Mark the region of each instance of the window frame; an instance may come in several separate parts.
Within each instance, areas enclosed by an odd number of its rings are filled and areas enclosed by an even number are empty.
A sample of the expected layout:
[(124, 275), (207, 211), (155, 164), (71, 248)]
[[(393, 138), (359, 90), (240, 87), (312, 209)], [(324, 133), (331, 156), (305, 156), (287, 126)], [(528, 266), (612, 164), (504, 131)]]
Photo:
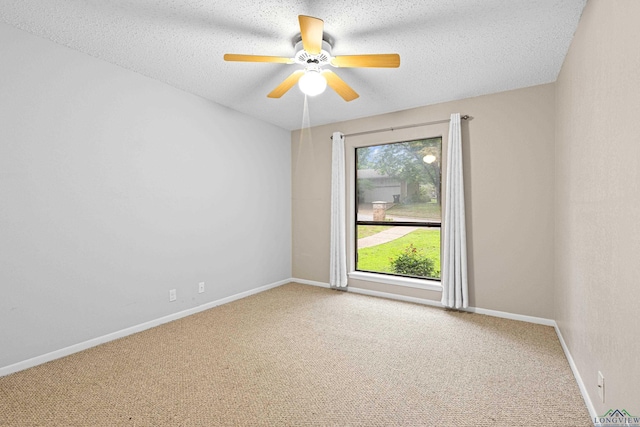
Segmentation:
[[(348, 222), (351, 235), (350, 243), (350, 261), (348, 277), (353, 279), (435, 291), (442, 291), (441, 278), (421, 278), (389, 273), (375, 272), (357, 269), (357, 258), (358, 254), (357, 239), (357, 225), (379, 225), (388, 226), (390, 222), (378, 221), (358, 221), (357, 216), (358, 207), (357, 158), (356, 150), (362, 148), (427, 139), (440, 138), (441, 162), (441, 173), (442, 177), (440, 181), (442, 200), (444, 205), (445, 171), (446, 163), (445, 132), (436, 132), (432, 134), (422, 134), (405, 138), (388, 138), (373, 142), (349, 144), (347, 152), (353, 157), (352, 161), (347, 161), (347, 172), (350, 182), (348, 194), (349, 198), (350, 218)], [(431, 221), (421, 222), (393, 222), (393, 226), (407, 226), (429, 228), (442, 228), (442, 219), (439, 223)], [(442, 235), (441, 233), (440, 250), (442, 260)]]

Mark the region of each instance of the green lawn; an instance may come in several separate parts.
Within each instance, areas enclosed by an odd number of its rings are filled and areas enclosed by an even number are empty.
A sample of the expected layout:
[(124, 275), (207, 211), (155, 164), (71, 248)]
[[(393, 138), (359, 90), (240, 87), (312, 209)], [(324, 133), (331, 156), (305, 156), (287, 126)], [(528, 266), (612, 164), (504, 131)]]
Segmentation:
[[(358, 250), (358, 264), (357, 269), (375, 272), (393, 273), (390, 260), (396, 258), (410, 243), (423, 251), (421, 253), (434, 260), (438, 279), (440, 275), (440, 229), (430, 229), (425, 228), (419, 229), (400, 238), (387, 243)], [(358, 226), (361, 227), (370, 227), (368, 226)]]
[(441, 206), (434, 202), (429, 203), (405, 204), (397, 204), (386, 211), (386, 215), (393, 216), (406, 217), (421, 218), (435, 220), (441, 220)]

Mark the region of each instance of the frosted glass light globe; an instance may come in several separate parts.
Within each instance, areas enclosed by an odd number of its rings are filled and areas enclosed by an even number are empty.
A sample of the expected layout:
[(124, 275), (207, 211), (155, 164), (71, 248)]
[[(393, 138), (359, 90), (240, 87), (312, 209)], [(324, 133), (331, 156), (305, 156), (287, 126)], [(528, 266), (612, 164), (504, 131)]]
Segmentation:
[(327, 83), (326, 79), (321, 75), (319, 71), (313, 70), (307, 70), (303, 76), (299, 80), (298, 84), (302, 92), (309, 96), (314, 96), (322, 93), (326, 90)]

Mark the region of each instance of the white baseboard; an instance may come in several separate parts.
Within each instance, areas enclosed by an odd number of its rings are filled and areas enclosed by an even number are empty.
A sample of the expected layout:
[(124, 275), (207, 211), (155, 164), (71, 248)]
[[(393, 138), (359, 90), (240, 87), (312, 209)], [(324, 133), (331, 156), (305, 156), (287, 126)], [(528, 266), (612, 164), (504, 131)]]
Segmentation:
[(303, 279), (291, 278), (290, 281), (291, 282), (297, 283), (314, 286), (326, 288), (330, 288), (330, 284), (321, 282)]
[[(473, 307), (462, 309), (459, 311), (463, 311), (502, 318), (549, 326), (554, 326), (555, 324), (554, 320), (543, 318), (517, 314)], [(444, 308), (444, 307), (440, 301), (405, 296), (382, 292), (352, 287), (348, 287), (347, 290), (351, 292), (367, 295), (392, 299), (415, 303), (437, 307)]]
[[(488, 315), (496, 317), (522, 321), (530, 323), (539, 324), (549, 326), (555, 326), (555, 320), (531, 316), (516, 314), (494, 310), (472, 307), (460, 310), (474, 313)], [(437, 307), (444, 308), (440, 301), (414, 297), (405, 296), (391, 293), (376, 291), (348, 286), (346, 291), (366, 295), (415, 303)], [(326, 283), (302, 279), (292, 278), (291, 282), (327, 288), (330, 288), (330, 284)]]
[(578, 370), (576, 365), (568, 348), (565, 342), (561, 332), (556, 322), (554, 320), (554, 327), (564, 352), (572, 371), (575, 378), (584, 401), (590, 414), (592, 420), (594, 420), (598, 417), (597, 413)]
[(493, 310), (474, 307), (471, 307), (461, 310), (479, 314), (489, 315), (489, 316), (521, 321), (531, 323), (543, 325), (548, 326), (555, 326), (555, 321), (551, 319), (525, 315), (516, 314), (512, 313)]
[(164, 324), (208, 309), (256, 294), (291, 282), (291, 279), (286, 279), (243, 292), (169, 315), (140, 324), (118, 331), (51, 352), (0, 368), (0, 377), (4, 376), (82, 351), (92, 347)]
[(406, 296), (383, 292), (353, 287), (347, 287), (347, 291), (359, 294), (378, 297), (402, 301), (415, 303), (437, 307), (443, 307), (440, 301), (436, 301), (427, 299)]

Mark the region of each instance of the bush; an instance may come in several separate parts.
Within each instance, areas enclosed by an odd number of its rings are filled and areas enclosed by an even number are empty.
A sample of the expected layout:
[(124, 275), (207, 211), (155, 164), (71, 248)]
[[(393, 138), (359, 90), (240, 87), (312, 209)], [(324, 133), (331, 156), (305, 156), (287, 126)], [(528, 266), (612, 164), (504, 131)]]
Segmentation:
[(391, 260), (392, 271), (397, 274), (424, 277), (437, 277), (438, 273), (435, 270), (435, 264), (433, 260), (423, 255), (421, 250), (410, 243), (397, 258)]

